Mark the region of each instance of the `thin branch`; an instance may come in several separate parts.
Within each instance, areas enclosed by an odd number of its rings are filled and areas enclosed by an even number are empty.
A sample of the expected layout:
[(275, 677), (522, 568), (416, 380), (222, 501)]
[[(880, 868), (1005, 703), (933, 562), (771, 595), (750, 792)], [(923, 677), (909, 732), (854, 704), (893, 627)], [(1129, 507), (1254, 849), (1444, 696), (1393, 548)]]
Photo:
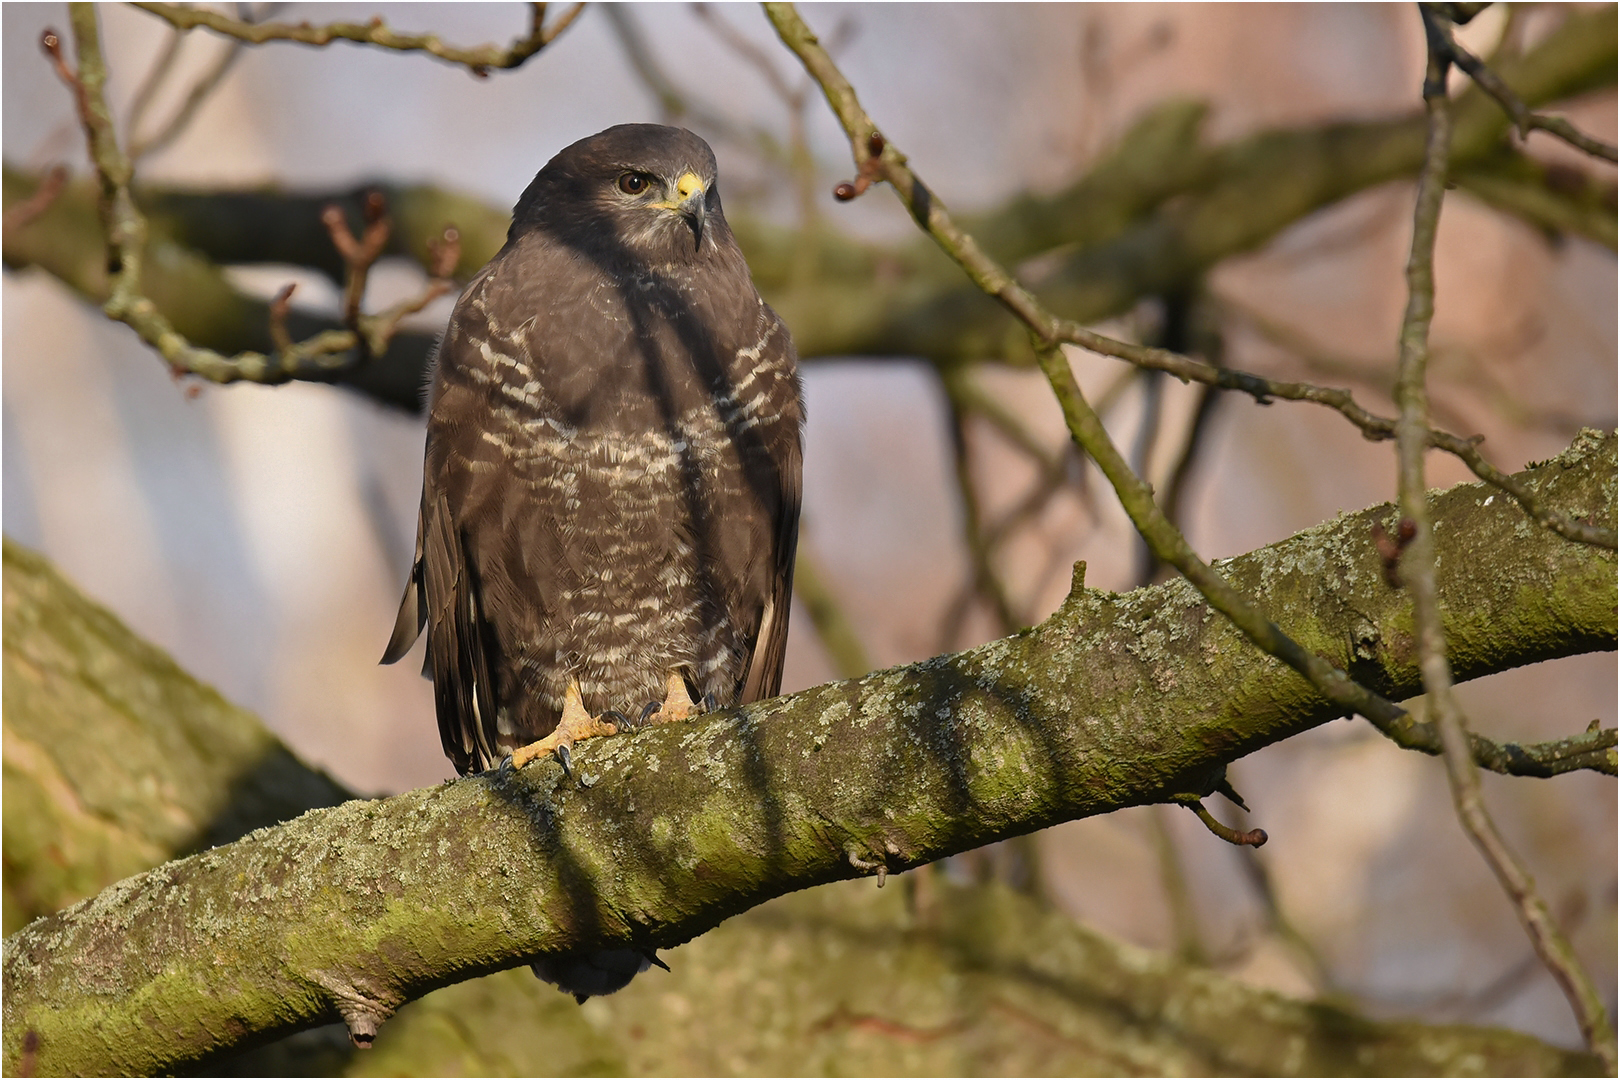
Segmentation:
[(187, 92), (180, 107), (164, 126), (148, 137), (136, 138), (138, 119), (132, 115), (128, 126), (131, 158), (136, 161), (169, 145), (177, 139), (189, 125), (202, 105), (214, 91), (242, 54), (243, 42), (235, 41), (217, 58), (213, 65), (196, 80)]
[(379, 16), (365, 23), (334, 23), (316, 27), (308, 23), (251, 23), (205, 9), (170, 3), (138, 2), (134, 5), (185, 31), (201, 27), (235, 40), (256, 45), (272, 41), (288, 41), (311, 46), (324, 46), (340, 40), (403, 52), (419, 51), (466, 68), (477, 77), (486, 77), (491, 69), (512, 69), (520, 66), (552, 41), (576, 19), (585, 4), (575, 3), (549, 27), (543, 25), (547, 4), (531, 3), (530, 31), (507, 46), (486, 45), (467, 48), (444, 44), (436, 34), (403, 34), (389, 29)]
[[(277, 351), (270, 355), (249, 351), (230, 356), (192, 345), (142, 291), (141, 282), (149, 224), (131, 194), (133, 163), (120, 147), (104, 93), (107, 70), (99, 42), (99, 27), (94, 4), (76, 3), (69, 6), (79, 70), (75, 71), (67, 64), (57, 32), (47, 29), (40, 41), (59, 76), (72, 91), (99, 183), (99, 209), (107, 252), (108, 290), (103, 313), (129, 326), (166, 361), (175, 375), (195, 375), (217, 383), (248, 381), (272, 384), (299, 378), (319, 378), (355, 365), (355, 355), (381, 355), (404, 313), (353, 317), (347, 330), (327, 330), (301, 342), (288, 342), (285, 333), (285, 297), (280, 298), (281, 316), (272, 318), (272, 334), (280, 332)], [(363, 247), (344, 255), (352, 271), (355, 265), (347, 256), (362, 254)], [(339, 229), (331, 232), (341, 251)]]
[(428, 283), (414, 296), (406, 299), (375, 315), (358, 317), (359, 330), (371, 356), (378, 356), (382, 354), (404, 318), (420, 312), (436, 299), (453, 291), (456, 287), (452, 275), (461, 255), (460, 232), (453, 226), (446, 226), (438, 237), (429, 240)]
[[(1587, 154), (1613, 163), (1617, 161), (1616, 147), (1581, 132), (1566, 119), (1533, 112), (1500, 77), (1481, 60), (1455, 41), (1448, 21), (1441, 21), (1436, 46), (1449, 61), (1465, 71), (1480, 88), (1498, 103), (1511, 118), (1521, 139), (1527, 139), (1532, 129), (1546, 131)], [(1423, 4), (1425, 10), (1431, 12), (1443, 5)]]
[(0, 228), (8, 234), (29, 224), (43, 215), (64, 189), (70, 174), (66, 165), (57, 164), (48, 171), (34, 193), (6, 210)]
[(370, 191), (361, 203), (364, 228), (360, 238), (356, 238), (350, 230), (340, 207), (333, 203), (322, 211), (322, 221), (345, 265), (345, 280), (340, 310), (344, 323), (359, 336), (361, 308), (370, 269), (384, 250), (392, 230), (385, 199), (380, 192)]
[(1400, 356), (1396, 392), (1400, 415), (1397, 433), (1399, 503), (1403, 517), (1414, 528), (1401, 556), (1402, 582), (1412, 595), (1419, 666), (1441, 739), (1446, 770), (1459, 820), (1507, 893), (1539, 956), (1568, 998), (1589, 1049), (1600, 1056), (1611, 1074), (1620, 1064), (1620, 1055), (1603, 1000), (1528, 874), (1499, 833), (1484, 804), (1464, 717), (1455, 697), (1439, 603), (1433, 526), (1426, 498), (1424, 456), (1429, 444), (1426, 374), (1429, 331), (1434, 312), (1434, 248), (1447, 177), (1452, 113), (1446, 85), (1453, 50), (1447, 49), (1451, 31), (1443, 16), (1428, 5), (1420, 5), (1428, 48), (1428, 63), (1422, 91), (1429, 123), (1424, 165), (1419, 175), (1410, 257), (1407, 266), (1408, 301), (1400, 332)]
[[(834, 196), (845, 201), (859, 196), (880, 178), (890, 183), (915, 220), (964, 271), (978, 288), (996, 300), (1029, 328), (1039, 349), (1070, 343), (1147, 368), (1169, 372), (1179, 378), (1247, 393), (1263, 404), (1274, 398), (1315, 402), (1336, 409), (1372, 439), (1393, 438), (1395, 422), (1363, 409), (1348, 391), (1268, 380), (1243, 372), (1218, 368), (1170, 351), (1120, 342), (1053, 314), (953, 221), (940, 200), (907, 165), (906, 157), (886, 141), (860, 105), (854, 89), (790, 4), (767, 3), (764, 7), (783, 40), (816, 78), (850, 139), (857, 170), (856, 181), (839, 183)], [(1430, 435), (1432, 446), (1460, 457), (1481, 478), (1497, 484), (1520, 503), (1534, 519), (1567, 539), (1616, 549), (1616, 531), (1598, 528), (1551, 513), (1525, 489), (1500, 482), (1506, 477), (1479, 454), (1476, 442), (1437, 431)]]
[(809, 617), (838, 677), (846, 679), (857, 678), (872, 671), (874, 667), (854, 625), (839, 602), (822, 566), (802, 536), (797, 551), (793, 585), (795, 593)]
[(1198, 796), (1176, 796), (1171, 800), (1190, 809), (1213, 835), (1234, 846), (1256, 848), (1263, 846), (1269, 838), (1265, 830), (1258, 828), (1246, 830), (1238, 830), (1224, 824), (1214, 817)]
[[(1047, 315), (1044, 325), (1053, 340), (1069, 343), (1143, 367), (1166, 371), (1182, 379), (1248, 394), (1262, 405), (1274, 398), (1315, 403), (1337, 410), (1370, 440), (1379, 441), (1394, 438), (1396, 421), (1373, 413), (1360, 406), (1349, 391), (1303, 383), (1277, 381), (1233, 369), (1218, 368), (1169, 351), (1117, 341), (1072, 322)], [(1464, 438), (1431, 428), (1427, 436), (1429, 446), (1452, 454), (1464, 462), (1476, 475), (1512, 496), (1535, 521), (1567, 539), (1615, 550), (1617, 545), (1616, 531), (1593, 526), (1549, 510), (1540, 499), (1490, 463), (1478, 450), (1481, 437)]]
[[(1151, 488), (1131, 471), (1079, 387), (1059, 343), (1076, 338), (1111, 355), (1149, 360), (1164, 370), (1203, 374), (1212, 384), (1255, 391), (1264, 380), (1202, 364), (1184, 356), (1114, 341), (1055, 317), (952, 221), (944, 206), (907, 166), (905, 156), (878, 135), (876, 126), (860, 105), (854, 90), (790, 3), (767, 3), (766, 12), (785, 44), (795, 52), (818, 82), (848, 135), (860, 175), (882, 174), (900, 196), (917, 222), (981, 289), (998, 300), (1030, 329), (1036, 342), (1038, 360), (1058, 400), (1074, 441), (1096, 462), (1115, 489), (1125, 511), (1157, 557), (1174, 566), (1255, 645), (1301, 674), (1329, 701), (1351, 713), (1359, 713), (1400, 746), (1434, 755), (1442, 752), (1437, 729), (1351, 679), (1348, 674), (1292, 639), (1199, 557), (1155, 503)], [(1521, 748), (1470, 735), (1475, 759), (1482, 767), (1509, 774), (1542, 775), (1550, 768), (1562, 770), (1565, 748), (1582, 747), (1575, 755), (1596, 770), (1613, 773), (1616, 767), (1609, 752), (1615, 736), (1606, 733), (1601, 746), (1591, 732), (1544, 746), (1528, 758)], [(1338, 393), (1341, 406), (1359, 410), (1345, 393), (1302, 387), (1300, 394)]]
[(154, 61), (135, 93), (129, 107), (124, 134), (126, 142), (134, 144), (136, 132), (160, 89), (172, 71), (182, 49), (187, 34), (178, 28), (171, 28), (163, 50)]
[(602, 6), (602, 11), (625, 53), (632, 70), (657, 100), (666, 120), (670, 122), (685, 122), (732, 144), (761, 153), (767, 160), (782, 162), (786, 157), (773, 135), (764, 128), (740, 125), (725, 114), (680, 89), (659, 63), (646, 39), (638, 19), (628, 5), (610, 3)]
[(1010, 634), (1025, 624), (1016, 612), (1006, 586), (996, 569), (983, 527), (981, 508), (972, 472), (967, 429), (967, 412), (956, 395), (953, 373), (947, 372), (940, 375), (950, 413), (950, 428), (954, 473), (961, 505), (963, 534), (972, 566), (972, 590), (987, 600), (997, 623), (998, 635)]
[(1170, 827), (1167, 806), (1157, 805), (1146, 808), (1157, 859), (1162, 888), (1169, 909), (1175, 942), (1175, 955), (1189, 963), (1207, 966), (1210, 962), (1209, 950), (1204, 945), (1183, 859)]

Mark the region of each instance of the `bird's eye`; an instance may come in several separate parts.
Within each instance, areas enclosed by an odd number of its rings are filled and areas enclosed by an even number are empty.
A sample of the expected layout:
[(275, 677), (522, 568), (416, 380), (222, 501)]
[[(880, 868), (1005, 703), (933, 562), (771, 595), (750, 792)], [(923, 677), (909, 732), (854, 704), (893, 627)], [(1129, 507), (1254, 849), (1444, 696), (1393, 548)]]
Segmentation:
[(620, 176), (618, 183), (620, 190), (629, 195), (639, 195), (649, 188), (650, 180), (645, 174), (636, 172), (628, 172)]

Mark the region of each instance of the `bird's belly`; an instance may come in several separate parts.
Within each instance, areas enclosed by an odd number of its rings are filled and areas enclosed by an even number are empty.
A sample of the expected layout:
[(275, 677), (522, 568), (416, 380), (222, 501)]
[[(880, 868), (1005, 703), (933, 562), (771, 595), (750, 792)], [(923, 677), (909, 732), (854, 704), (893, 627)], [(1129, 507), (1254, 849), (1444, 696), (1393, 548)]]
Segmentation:
[(680, 671), (696, 689), (729, 704), (746, 670), (750, 627), (737, 626), (729, 598), (738, 590), (737, 535), (769, 535), (766, 529), (749, 528), (749, 520), (766, 512), (751, 496), (734, 446), (691, 427), (670, 432), (600, 433), (537, 431), (503, 511), (521, 566), (512, 576), (519, 590), (531, 594), (534, 618), (512, 622), (516, 639), (503, 642), (503, 653), (520, 658), (511, 695), (513, 725), (543, 733), (556, 723), (569, 679), (578, 678), (587, 710), (617, 709), (633, 715), (644, 703), (662, 699), (669, 673)]

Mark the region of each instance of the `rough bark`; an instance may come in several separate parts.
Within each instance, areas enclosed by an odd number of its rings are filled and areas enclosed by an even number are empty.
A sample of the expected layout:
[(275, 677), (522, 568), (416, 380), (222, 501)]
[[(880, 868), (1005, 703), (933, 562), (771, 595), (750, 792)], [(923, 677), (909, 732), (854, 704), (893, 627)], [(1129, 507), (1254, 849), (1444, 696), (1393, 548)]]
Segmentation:
[[(401, 1009), (370, 1053), (357, 1053), (340, 1024), (319, 1028), (207, 1065), (223, 1075), (371, 1075), (788, 1074), (810, 1070), (933, 1075), (1151, 1073), (1564, 1075), (1595, 1071), (1591, 1058), (1504, 1031), (1371, 1022), (1331, 1006), (1289, 1000), (1123, 945), (1000, 887), (954, 887), (924, 867), (883, 892), (861, 882), (839, 883), (770, 901), (666, 956), (675, 968), (583, 1009), (519, 969), (447, 987)], [(327, 779), (297, 764), (251, 717), (223, 702), (63, 581), (44, 560), (7, 542), (5, 555), (6, 893), (11, 913), (43, 914), (190, 848), (199, 834), (219, 841), (342, 795)], [(85, 768), (56, 754), (101, 754)]]
[[(382, 800), (349, 802), (133, 877), (7, 938), (4, 957), (4, 1063), (14, 1072), (28, 1031), (37, 1034), (40, 1071), (147, 1073), (342, 1017), (353, 1032), (371, 1032), (409, 998), (552, 950), (623, 943), (674, 946), (773, 896), (842, 878), (900, 870), (1061, 821), (1214, 788), (1227, 761), (1336, 717), (1301, 678), (1250, 647), (1181, 581), (1118, 596), (1079, 588), (1038, 628), (974, 649), (697, 720), (581, 745), (574, 760), (592, 787), (571, 784), (553, 763), (475, 777)], [(1447, 633), (1459, 679), (1561, 656), (1616, 647), (1615, 555), (1537, 529), (1512, 501), (1477, 483), (1432, 494)], [(1349, 514), (1221, 567), (1301, 642), (1395, 700), (1418, 691), (1409, 602), (1386, 582), (1370, 528), (1393, 525), (1390, 506)], [(1586, 431), (1566, 454), (1522, 475), (1561, 510), (1614, 526), (1615, 436)]]
[[(1024, 195), (963, 223), (997, 259), (1010, 264), (1046, 255), (1031, 282), (1042, 302), (1062, 316), (1088, 323), (1124, 311), (1142, 297), (1182, 289), (1226, 257), (1253, 249), (1314, 212), (1376, 185), (1415, 174), (1422, 157), (1423, 115), (1265, 132), (1216, 147), (1200, 142), (1201, 105), (1172, 101), (1149, 113), (1088, 175), (1054, 195)], [(733, 223), (761, 291), (793, 328), (801, 356), (918, 356), (940, 365), (983, 360), (1032, 363), (1026, 334), (924, 239), (883, 250), (822, 227), (807, 234), (738, 218)], [(152, 215), (153, 245), (162, 251), (145, 268), (146, 289), (163, 312), (192, 342), (225, 352), (270, 349), (268, 304), (236, 292), (219, 271), (219, 264), (269, 262), (309, 266), (335, 276), (342, 271), (320, 219), (320, 207), (335, 200), (357, 214), (357, 193), (194, 193), (147, 190), (139, 198)], [(1504, 164), (1501, 155), (1509, 120), (1497, 105), (1472, 88), (1458, 97), (1455, 154), (1459, 183), (1483, 199), (1544, 229), (1574, 231), (1614, 245), (1610, 187), (1583, 176)], [(1501, 75), (1533, 107), (1615, 82), (1615, 9), (1574, 13), (1545, 42), (1500, 66)], [(91, 184), (70, 186), (38, 219), (4, 236), (4, 262), (13, 269), (36, 264), (99, 303), (107, 285)], [(389, 253), (424, 258), (427, 240), (453, 221), (463, 236), (462, 275), (483, 264), (504, 239), (507, 210), (422, 186), (377, 184), (390, 199), (396, 226)], [(406, 333), (396, 337), (386, 356), (330, 377), (394, 405), (415, 411), (434, 334)], [(4, 202), (9, 208), (32, 192), (39, 178), (6, 170)], [(337, 321), (293, 313), (287, 325), (295, 339), (338, 327)]]
[(770, 901), (666, 956), (674, 971), (648, 973), (619, 994), (580, 1006), (520, 969), (459, 984), (407, 1005), (381, 1033), (373, 1051), (354, 1052), (340, 1028), (318, 1029), (235, 1060), (208, 1064), (215, 1075), (719, 1075), (1147, 1075), (1378, 1076), (1599, 1074), (1597, 1059), (1507, 1031), (1368, 1020), (1333, 1005), (1293, 1000), (1105, 937), (1003, 886), (954, 886), (926, 867), (877, 889), (869, 882), (843, 882)]
[(183, 673), (168, 656), (131, 633), (114, 617), (70, 588), (43, 559), (6, 539), (4, 546), (3, 713), (4, 757), (4, 924), (6, 933), (94, 894), (114, 881), (186, 853), (226, 842), (317, 806), (334, 805), (354, 796), (326, 776), (302, 765), (251, 715)]

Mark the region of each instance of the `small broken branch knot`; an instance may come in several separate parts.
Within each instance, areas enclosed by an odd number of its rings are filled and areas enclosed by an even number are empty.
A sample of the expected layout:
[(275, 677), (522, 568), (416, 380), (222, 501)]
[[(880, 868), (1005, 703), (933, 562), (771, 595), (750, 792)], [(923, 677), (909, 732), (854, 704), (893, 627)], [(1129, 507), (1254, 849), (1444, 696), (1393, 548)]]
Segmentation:
[(1371, 535), (1382, 562), (1385, 580), (1391, 588), (1400, 588), (1399, 563), (1402, 555), (1406, 548), (1416, 536), (1416, 525), (1410, 518), (1402, 517), (1397, 525), (1395, 534), (1391, 536), (1380, 524), (1374, 523), (1371, 528)]
[(880, 132), (873, 131), (867, 141), (868, 156), (859, 163), (857, 178), (852, 182), (840, 182), (834, 189), (834, 198), (845, 202), (850, 201), (862, 194), (875, 182), (880, 179), (883, 169), (882, 155), (886, 146), (886, 141)]
[(1264, 845), (1269, 838), (1267, 833), (1262, 829), (1257, 828), (1245, 831), (1236, 830), (1220, 822), (1203, 804), (1200, 798), (1193, 796), (1181, 796), (1171, 800), (1191, 809), (1200, 820), (1214, 835), (1233, 845), (1257, 848)]

